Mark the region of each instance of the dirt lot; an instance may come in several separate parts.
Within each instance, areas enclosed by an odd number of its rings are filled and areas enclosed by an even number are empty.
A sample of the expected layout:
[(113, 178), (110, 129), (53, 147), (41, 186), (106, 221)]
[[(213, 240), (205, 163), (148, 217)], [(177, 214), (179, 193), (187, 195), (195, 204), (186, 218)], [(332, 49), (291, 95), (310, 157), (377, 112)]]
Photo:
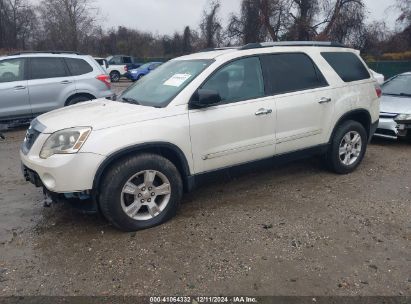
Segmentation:
[(98, 215), (84, 215), (63, 204), (54, 205), (50, 208), (42, 207), (42, 192), (24, 181), (20, 172), (18, 150), (24, 135), (24, 129), (6, 133), (7, 141), (0, 143), (0, 295), (215, 295), (411, 295), (411, 175), (411, 144), (379, 140), (372, 143), (361, 167), (352, 175), (338, 176), (324, 170), (317, 159), (310, 159), (242, 176), (226, 183), (215, 183), (187, 195), (177, 217), (163, 226), (136, 233), (123, 233), (116, 230)]

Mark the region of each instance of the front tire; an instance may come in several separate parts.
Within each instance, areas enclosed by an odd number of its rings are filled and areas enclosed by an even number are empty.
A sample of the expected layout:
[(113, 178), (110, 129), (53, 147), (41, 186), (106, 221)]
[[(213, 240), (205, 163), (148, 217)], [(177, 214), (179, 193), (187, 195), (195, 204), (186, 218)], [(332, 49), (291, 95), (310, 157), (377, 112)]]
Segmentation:
[(179, 172), (173, 163), (161, 156), (154, 154), (141, 154), (120, 161), (110, 168), (104, 177), (100, 187), (100, 192), (99, 201), (101, 210), (103, 214), (113, 225), (122, 230), (127, 231), (135, 231), (150, 228), (162, 224), (175, 216), (181, 201), (183, 190), (183, 183)]
[(335, 133), (330, 146), (326, 155), (326, 162), (330, 170), (331, 170), (339, 174), (347, 174), (352, 172), (359, 166), (363, 159), (367, 148), (368, 140), (367, 133), (363, 125), (356, 121), (349, 120), (342, 123), (337, 129)]

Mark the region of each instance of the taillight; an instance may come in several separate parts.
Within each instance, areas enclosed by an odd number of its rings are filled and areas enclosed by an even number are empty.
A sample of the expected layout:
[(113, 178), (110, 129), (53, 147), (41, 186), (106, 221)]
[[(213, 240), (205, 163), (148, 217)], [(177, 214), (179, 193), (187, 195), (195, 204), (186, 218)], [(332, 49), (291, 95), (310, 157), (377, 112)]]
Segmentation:
[(110, 76), (103, 74), (96, 77), (96, 78), (101, 81), (106, 85), (108, 89), (111, 89), (111, 81)]
[(376, 93), (379, 99), (382, 95), (382, 90), (379, 84), (376, 84), (375, 87)]

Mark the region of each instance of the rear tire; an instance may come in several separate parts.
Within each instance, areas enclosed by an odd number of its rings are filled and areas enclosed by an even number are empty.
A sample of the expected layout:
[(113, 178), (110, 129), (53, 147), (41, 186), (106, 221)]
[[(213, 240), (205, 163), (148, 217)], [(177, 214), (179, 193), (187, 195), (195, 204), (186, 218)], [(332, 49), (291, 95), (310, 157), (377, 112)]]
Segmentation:
[(338, 174), (347, 174), (352, 172), (359, 166), (363, 159), (367, 148), (368, 138), (366, 131), (362, 124), (356, 121), (349, 120), (342, 123), (337, 129), (332, 140), (329, 148), (325, 157), (326, 159), (326, 163), (329, 169)]
[(125, 231), (135, 231), (150, 228), (161, 224), (169, 220), (176, 215), (183, 193), (183, 183), (179, 172), (173, 163), (161, 156), (154, 154), (146, 154), (146, 153), (121, 160), (111, 167), (105, 175), (100, 186), (99, 204), (103, 215), (116, 227)]
[(112, 82), (119, 82), (121, 77), (120, 73), (117, 71), (112, 71), (110, 74), (111, 83)]

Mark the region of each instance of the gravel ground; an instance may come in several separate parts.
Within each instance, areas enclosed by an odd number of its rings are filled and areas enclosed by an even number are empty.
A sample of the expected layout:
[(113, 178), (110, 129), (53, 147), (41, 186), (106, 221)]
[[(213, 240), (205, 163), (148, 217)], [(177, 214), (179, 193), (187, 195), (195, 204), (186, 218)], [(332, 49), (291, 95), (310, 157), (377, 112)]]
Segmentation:
[[(49, 208), (42, 207), (42, 192), (24, 181), (21, 174), (18, 152), (25, 131), (21, 129), (6, 133), (7, 140), (0, 144), (0, 294), (5, 295), (221, 295), (406, 295), (411, 295), (411, 189), (411, 144), (379, 140), (373, 141), (360, 168), (351, 175), (340, 176), (324, 171), (319, 160), (315, 158), (263, 170), (223, 183), (210, 184), (185, 196), (181, 210), (176, 218), (162, 226), (135, 233), (124, 233), (117, 231), (98, 215), (85, 215), (63, 204), (56, 204)], [(123, 82), (115, 88), (120, 91), (129, 84)]]

